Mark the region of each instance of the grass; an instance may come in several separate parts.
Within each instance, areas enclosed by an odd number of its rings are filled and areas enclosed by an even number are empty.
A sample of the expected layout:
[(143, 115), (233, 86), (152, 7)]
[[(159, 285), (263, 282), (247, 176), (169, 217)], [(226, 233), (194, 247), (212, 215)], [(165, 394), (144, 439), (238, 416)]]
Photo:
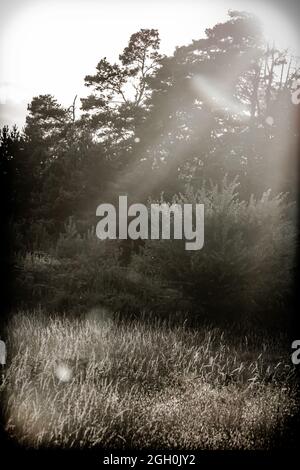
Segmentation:
[(290, 357), (279, 351), (278, 341), (266, 341), (254, 334), (234, 339), (233, 335), (212, 327), (193, 330), (183, 325), (171, 326), (164, 322), (134, 322), (114, 321), (106, 310), (93, 310), (83, 318), (49, 317), (40, 312), (19, 312), (13, 317), (9, 326), (7, 343), (10, 359), (2, 389), (4, 400), (7, 432), (20, 443), (33, 447), (47, 446), (72, 447), (142, 448), (227, 449), (270, 449), (285, 437), (287, 421), (295, 415), (298, 407)]

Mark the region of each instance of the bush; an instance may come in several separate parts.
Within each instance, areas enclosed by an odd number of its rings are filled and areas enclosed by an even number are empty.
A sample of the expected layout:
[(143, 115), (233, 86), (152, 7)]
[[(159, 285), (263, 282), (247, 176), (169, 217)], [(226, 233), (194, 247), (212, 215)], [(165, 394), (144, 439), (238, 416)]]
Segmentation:
[[(205, 207), (205, 243), (202, 250), (186, 251), (184, 240), (148, 240), (138, 247), (133, 243), (123, 246), (119, 240), (99, 241), (92, 227), (87, 233), (79, 233), (74, 219), (69, 219), (49, 255), (28, 254), (16, 263), (23, 268), (18, 273), (15, 290), (22, 306), (35, 306), (39, 303), (49, 310), (74, 311), (84, 311), (99, 305), (129, 316), (154, 311), (161, 316), (183, 313), (193, 321), (203, 319), (211, 321), (240, 322), (247, 326), (257, 323), (267, 326), (273, 325), (277, 327), (285, 320), (292, 283), (295, 246), (295, 228), (291, 215), (292, 205), (287, 203), (283, 194), (272, 197), (269, 190), (259, 200), (252, 197), (247, 202), (239, 200), (237, 192), (238, 184), (236, 180), (229, 183), (224, 179), (221, 185), (204, 185), (197, 191), (190, 186), (181, 194), (174, 196), (172, 203), (203, 203)], [(125, 247), (129, 252), (124, 265), (124, 251)]]
[(18, 253), (15, 257), (15, 283), (14, 290), (16, 294), (14, 300), (15, 305), (22, 307), (35, 307), (41, 304), (44, 309), (51, 311), (71, 311), (77, 313), (84, 312), (96, 306), (103, 306), (114, 312), (120, 312), (128, 316), (132, 314), (137, 315), (147, 307), (151, 308), (158, 304), (151, 301), (155, 294), (155, 287), (151, 280), (127, 267), (122, 265), (122, 250), (118, 241), (101, 241), (96, 238), (93, 228), (83, 235), (79, 233), (75, 222), (71, 217), (65, 225), (65, 230), (60, 235), (55, 246), (50, 249), (50, 253), (36, 252)]
[(235, 180), (229, 183), (225, 177), (221, 185), (203, 185), (201, 189), (195, 190), (189, 185), (184, 193), (174, 197), (172, 203), (182, 204), (187, 203), (197, 204), (202, 203), (205, 208), (205, 243), (202, 250), (194, 251), (185, 251), (184, 241), (178, 240), (147, 240), (139, 255), (135, 256), (132, 263), (136, 270), (157, 279), (162, 284), (176, 287), (179, 296), (188, 301), (190, 308), (198, 315), (207, 317), (211, 320), (231, 320), (245, 322), (277, 322), (284, 313), (284, 306), (292, 286), (292, 276), (295, 252), (295, 228), (290, 216), (291, 205), (287, 203), (285, 195), (271, 196), (270, 191), (265, 192), (259, 200), (252, 197), (248, 202), (239, 200), (237, 192), (238, 182)]

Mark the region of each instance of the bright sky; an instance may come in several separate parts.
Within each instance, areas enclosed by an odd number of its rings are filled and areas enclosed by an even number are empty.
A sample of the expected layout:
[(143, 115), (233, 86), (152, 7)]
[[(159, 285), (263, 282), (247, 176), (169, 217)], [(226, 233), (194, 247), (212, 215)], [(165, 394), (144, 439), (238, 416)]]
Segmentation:
[(255, 0), (101, 0), (1, 0), (0, 9), (0, 124), (24, 124), (27, 104), (35, 94), (52, 93), (63, 105), (70, 105), (75, 95), (84, 96), (88, 91), (83, 85), (85, 75), (93, 73), (98, 62), (104, 55), (114, 62), (127, 44), (131, 34), (142, 28), (158, 28), (161, 39), (161, 52), (171, 54), (176, 46), (186, 44), (205, 35), (205, 29), (225, 20), (228, 9), (245, 10), (256, 13), (263, 23), (267, 37), (283, 48), (288, 47), (298, 55), (298, 37), (290, 15), (275, 3)]

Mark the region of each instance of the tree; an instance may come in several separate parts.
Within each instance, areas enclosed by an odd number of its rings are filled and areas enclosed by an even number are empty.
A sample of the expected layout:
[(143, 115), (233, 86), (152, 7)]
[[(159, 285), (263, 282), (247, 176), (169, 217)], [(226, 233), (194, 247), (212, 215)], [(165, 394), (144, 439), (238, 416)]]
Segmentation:
[[(135, 147), (135, 156), (143, 162), (139, 167), (145, 166), (144, 161), (151, 159), (143, 178), (139, 178), (141, 191), (147, 186), (148, 192), (155, 191), (157, 195), (163, 190), (170, 195), (181, 190), (185, 182), (191, 181), (195, 184), (205, 178), (220, 182), (226, 173), (232, 176), (241, 175), (241, 188), (245, 197), (253, 192), (257, 194), (270, 187), (277, 191), (290, 191), (295, 194), (295, 184), (292, 188), (287, 184), (289, 177), (281, 178), (283, 162), (291, 152), (284, 144), (288, 141), (293, 149), (291, 171), (295, 173), (295, 143), (298, 138), (292, 123), (295, 117), (290, 95), (292, 83), (299, 74), (297, 64), (292, 65), (287, 53), (268, 46), (264, 40), (261, 28), (255, 17), (246, 13), (229, 11), (229, 20), (206, 30), (206, 38), (195, 41), (190, 45), (177, 48), (173, 56), (161, 59), (161, 66), (149, 81), (152, 91), (148, 104), (150, 112), (146, 120), (140, 124), (137, 134), (141, 136), (141, 143)], [(149, 165), (157, 176), (149, 181)]]
[(68, 110), (62, 107), (52, 95), (47, 94), (45, 95), (41, 95), (34, 97), (28, 107), (29, 113), (26, 118), (25, 134), (30, 141), (36, 145), (40, 143), (46, 144), (48, 147), (52, 147), (62, 136), (71, 120), (70, 114)]
[(31, 192), (35, 189), (37, 183), (35, 170), (32, 166), (32, 162), (30, 161), (26, 146), (26, 140), (24, 135), (15, 127), (9, 130), (8, 126), (4, 126), (0, 131), (0, 165), (1, 187), (4, 195), (3, 200), (4, 200), (8, 217), (23, 217), (28, 211), (28, 204)]
[(87, 98), (82, 99), (82, 109), (86, 112), (83, 117), (84, 121), (89, 123), (100, 140), (108, 140), (111, 144), (115, 144), (134, 136), (137, 123), (144, 119), (147, 109), (146, 105), (150, 90), (148, 83), (149, 79), (158, 68), (161, 57), (159, 53), (159, 38), (158, 31), (153, 29), (142, 29), (130, 37), (129, 44), (119, 56), (119, 63), (111, 64), (105, 57), (101, 59), (96, 68), (96, 74), (85, 76), (85, 85), (93, 90)]

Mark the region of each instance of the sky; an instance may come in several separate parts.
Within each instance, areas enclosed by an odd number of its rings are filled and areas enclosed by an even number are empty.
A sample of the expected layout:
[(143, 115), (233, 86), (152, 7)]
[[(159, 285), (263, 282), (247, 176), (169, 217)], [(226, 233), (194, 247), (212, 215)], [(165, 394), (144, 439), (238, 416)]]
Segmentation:
[(161, 39), (161, 53), (172, 54), (176, 46), (188, 44), (194, 39), (198, 39), (205, 36), (205, 29), (226, 20), (228, 9), (234, 9), (248, 11), (256, 14), (262, 22), (267, 39), (282, 48), (288, 47), (294, 55), (300, 55), (299, 38), (296, 27), (299, 15), (300, 2), (291, 0), (280, 1), (273, 0), (109, 0), (1, 0), (0, 5), (0, 125), (6, 124), (10, 125), (17, 124), (20, 128), (24, 125), (27, 105), (35, 95), (49, 93), (53, 95), (66, 107), (71, 104), (76, 94), (80, 97), (85, 96), (88, 91), (84, 84), (85, 75), (94, 73), (97, 63), (104, 56), (113, 61), (117, 61), (119, 55), (127, 45), (130, 35), (142, 28), (155, 28), (159, 30)]

